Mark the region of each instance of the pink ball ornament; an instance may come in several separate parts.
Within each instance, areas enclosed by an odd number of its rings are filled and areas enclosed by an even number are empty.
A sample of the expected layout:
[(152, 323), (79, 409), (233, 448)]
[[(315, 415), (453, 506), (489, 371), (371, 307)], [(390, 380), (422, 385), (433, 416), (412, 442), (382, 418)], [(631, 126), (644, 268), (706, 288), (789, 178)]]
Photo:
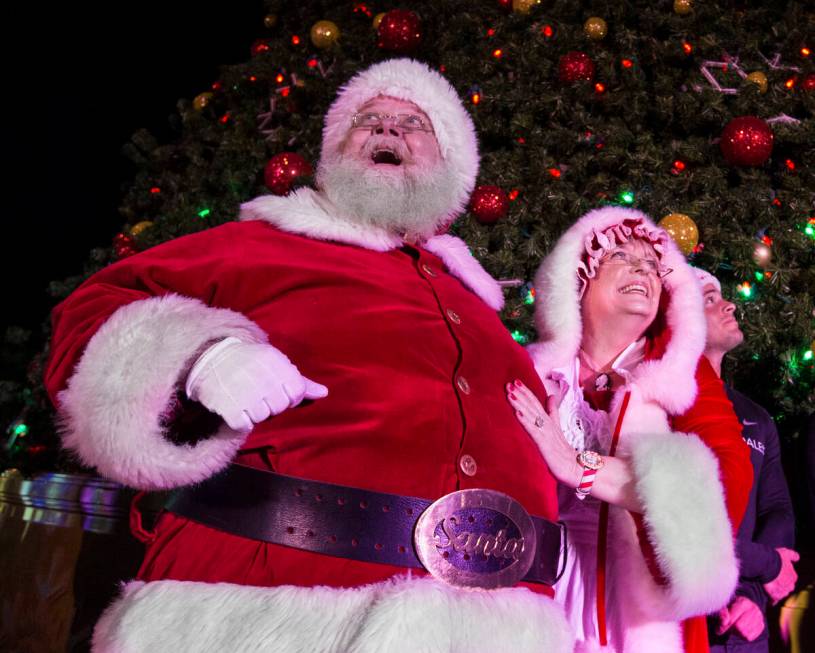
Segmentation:
[(761, 166), (768, 160), (772, 152), (773, 144), (773, 134), (768, 124), (764, 121), (754, 116), (743, 116), (732, 119), (725, 127), (721, 134), (720, 147), (726, 161), (733, 166)]
[(264, 180), (267, 187), (276, 195), (285, 195), (289, 193), (296, 180), (301, 177), (307, 177), (313, 175), (313, 168), (307, 160), (298, 154), (291, 152), (283, 152), (273, 156), (266, 165), (264, 172)]

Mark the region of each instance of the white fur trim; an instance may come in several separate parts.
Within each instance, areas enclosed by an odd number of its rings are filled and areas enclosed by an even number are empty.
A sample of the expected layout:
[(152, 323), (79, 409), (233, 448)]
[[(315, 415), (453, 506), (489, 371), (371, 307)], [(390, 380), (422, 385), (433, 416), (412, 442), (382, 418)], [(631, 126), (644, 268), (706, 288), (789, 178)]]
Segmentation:
[(461, 280), (467, 287), (481, 298), (488, 306), (497, 311), (502, 309), (504, 305), (504, 298), (502, 289), (496, 280), (487, 273), (471, 253), (467, 245), (463, 240), (451, 235), (439, 235), (428, 240), (424, 245), (425, 249), (440, 257), (451, 274)]
[(267, 222), (282, 230), (320, 240), (333, 241), (354, 245), (376, 251), (386, 251), (400, 247), (403, 243), (402, 238), (383, 229), (372, 225), (365, 225), (342, 219), (323, 196), (309, 188), (303, 187), (286, 196), (264, 195), (242, 204), (239, 217), (240, 221), (259, 220)]
[(693, 267), (693, 270), (704, 292), (704, 287), (709, 284), (713, 285), (720, 294), (721, 292), (721, 285), (719, 280), (711, 273), (701, 268)]
[(476, 132), (471, 118), (455, 90), (444, 77), (423, 63), (406, 58), (383, 61), (373, 65), (354, 76), (341, 90), (326, 114), (323, 134), (321, 158), (328, 161), (336, 157), (351, 126), (352, 117), (364, 104), (378, 96), (388, 96), (414, 103), (427, 114), (432, 123), (442, 157), (455, 173), (455, 189), (453, 205), (449, 208), (448, 217), (451, 222), (465, 209), (477, 176), (479, 160)]
[(246, 317), (230, 310), (209, 307), (198, 300), (171, 294), (132, 302), (116, 310), (91, 338), (66, 387), (59, 395), (61, 434), (65, 447), (74, 451), (84, 464), (96, 467), (102, 475), (132, 487), (149, 490), (171, 488), (203, 480), (226, 466), (245, 438), (243, 434), (223, 426), (211, 437), (193, 445), (176, 446), (166, 439), (161, 422), (182, 380), (179, 375), (193, 362), (191, 358), (209, 341), (232, 336), (247, 342), (266, 342), (266, 334)]
[(674, 433), (665, 433), (636, 438), (630, 448), (637, 495), (644, 507), (643, 516), (649, 539), (654, 549), (658, 566), (669, 582), (658, 590), (663, 599), (654, 603), (654, 612), (664, 619), (680, 619), (714, 612), (726, 604), (735, 588), (738, 577), (738, 564), (717, 461), (713, 453), (697, 436)]
[[(569, 364), (577, 355), (582, 338), (582, 321), (580, 311), (580, 281), (577, 274), (578, 266), (585, 252), (585, 241), (596, 231), (603, 231), (625, 220), (640, 220), (653, 229), (659, 229), (644, 213), (630, 209), (611, 206), (589, 211), (563, 234), (537, 271), (534, 280), (536, 295), (535, 319), (539, 340), (528, 348), (541, 378), (546, 378), (552, 370)], [(663, 246), (662, 263), (674, 271), (663, 279), (663, 286), (670, 296), (666, 318), (671, 330), (671, 338), (663, 358), (639, 364), (632, 380), (642, 391), (644, 399), (657, 401), (669, 414), (680, 414), (691, 406), (696, 396), (695, 370), (705, 344), (705, 319), (701, 295), (694, 273), (671, 238)]]
[[(329, 204), (320, 194), (309, 188), (301, 188), (287, 196), (261, 196), (241, 205), (240, 221), (259, 220), (267, 222), (284, 231), (320, 240), (335, 241), (358, 246), (375, 251), (386, 251), (400, 247), (404, 244), (402, 238), (377, 227), (365, 226), (341, 219), (328, 212)], [(494, 310), (503, 308), (504, 301), (502, 289), (471, 254), (465, 242), (451, 235), (443, 235), (430, 238), (422, 246), (442, 259), (450, 273), (460, 280)]]
[(340, 653), (497, 651), (571, 653), (574, 643), (561, 609), (553, 600), (521, 588), (487, 591), (454, 588), (430, 578), (399, 577), (384, 582), (351, 589), (283, 586), (268, 588), (172, 581), (132, 582), (125, 586), (121, 597), (105, 613), (96, 626), (93, 641), (93, 653), (133, 653), (146, 651), (235, 652), (263, 651), (287, 653)]

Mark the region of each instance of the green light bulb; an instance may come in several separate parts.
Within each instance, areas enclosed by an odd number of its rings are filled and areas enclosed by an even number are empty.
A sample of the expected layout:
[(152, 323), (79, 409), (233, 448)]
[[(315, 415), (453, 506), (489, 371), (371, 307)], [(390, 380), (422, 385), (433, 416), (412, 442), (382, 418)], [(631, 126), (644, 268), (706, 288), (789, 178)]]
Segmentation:
[(813, 356), (813, 352), (812, 350), (808, 350), (803, 354), (802, 358), (805, 362), (806, 361), (812, 360)]
[(528, 337), (524, 334), (518, 330), (513, 330), (511, 335), (514, 340), (520, 344), (524, 344), (528, 341)]
[(198, 214), (199, 217), (203, 218), (207, 216), (211, 213), (211, 210), (207, 208), (200, 211)]

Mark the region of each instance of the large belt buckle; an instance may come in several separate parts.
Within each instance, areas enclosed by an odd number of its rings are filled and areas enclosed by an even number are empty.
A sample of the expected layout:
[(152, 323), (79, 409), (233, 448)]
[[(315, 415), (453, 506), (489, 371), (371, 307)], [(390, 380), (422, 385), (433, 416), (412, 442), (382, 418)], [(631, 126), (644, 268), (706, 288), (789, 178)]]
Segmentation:
[(455, 586), (472, 587), (491, 589), (514, 586), (527, 574), (533, 562), (537, 543), (533, 522), (523, 506), (511, 497), (500, 492), (482, 489), (469, 489), (450, 493), (431, 504), (419, 517), (414, 532), (414, 544), (420, 561), (433, 576)]

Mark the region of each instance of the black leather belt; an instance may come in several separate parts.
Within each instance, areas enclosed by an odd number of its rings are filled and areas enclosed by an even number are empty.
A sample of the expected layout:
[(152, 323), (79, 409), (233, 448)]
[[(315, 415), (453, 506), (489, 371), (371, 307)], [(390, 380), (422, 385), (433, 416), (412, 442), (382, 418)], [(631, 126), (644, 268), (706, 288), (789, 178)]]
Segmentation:
[[(419, 517), (433, 502), (427, 500), (302, 479), (234, 464), (221, 473), (197, 485), (175, 491), (165, 506), (167, 510), (196, 522), (240, 536), (318, 553), (361, 561), (425, 569), (414, 548), (414, 531)], [(563, 555), (565, 567), (565, 526), (537, 517), (530, 517), (534, 532), (535, 546), (530, 568), (521, 580), (552, 585), (562, 573), (559, 563)], [(490, 539), (493, 551), (501, 547), (500, 534), (496, 545), (495, 538)], [(469, 561), (468, 553), (461, 547), (460, 553)]]

